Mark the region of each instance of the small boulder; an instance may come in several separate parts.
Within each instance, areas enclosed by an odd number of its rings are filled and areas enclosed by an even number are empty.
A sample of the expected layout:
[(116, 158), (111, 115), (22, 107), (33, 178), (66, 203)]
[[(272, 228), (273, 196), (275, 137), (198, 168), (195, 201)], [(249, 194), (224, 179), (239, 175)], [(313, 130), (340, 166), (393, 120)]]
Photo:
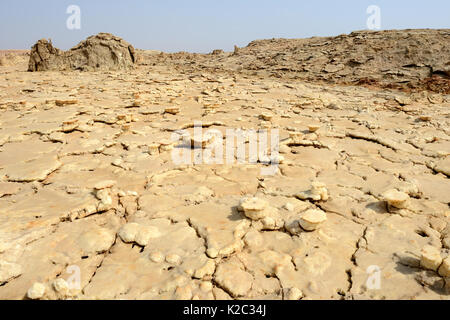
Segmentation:
[(328, 191), (325, 184), (321, 182), (317, 181), (313, 181), (311, 185), (311, 189), (307, 191), (298, 193), (296, 197), (302, 200), (323, 201), (327, 201), (329, 197), (328, 192)]
[(122, 241), (126, 243), (130, 243), (135, 242), (137, 236), (140, 230), (140, 228), (139, 224), (135, 223), (127, 223), (119, 230), (118, 235), (122, 240)]
[(265, 200), (254, 197), (252, 198), (243, 198), (240, 203), (239, 208), (240, 211), (244, 212), (245, 216), (252, 220), (258, 220), (262, 219), (266, 217), (266, 213), (265, 210), (268, 206), (268, 204)]
[(423, 248), (421, 254), (422, 252), (420, 263), (421, 266), (425, 269), (436, 271), (437, 271), (441, 264), (443, 260), (440, 254), (440, 250), (435, 247), (428, 245)]
[(153, 226), (142, 226), (138, 229), (140, 229), (135, 238), (136, 243), (141, 246), (145, 246), (149, 243), (151, 239), (160, 237), (162, 235), (161, 234), (157, 227)]
[(409, 200), (409, 198), (408, 194), (399, 191), (394, 189), (386, 191), (383, 195), (383, 197), (388, 204), (389, 207), (392, 207), (398, 209), (403, 209), (407, 208)]
[(164, 261), (165, 259), (164, 255), (161, 252), (157, 251), (156, 251), (149, 254), (149, 259), (155, 263), (160, 263)]
[(27, 296), (28, 298), (33, 300), (40, 299), (44, 296), (46, 289), (45, 285), (41, 283), (37, 282), (32, 285), (32, 286), (27, 292)]
[(57, 278), (53, 283), (53, 287), (55, 291), (59, 293), (64, 295), (68, 293), (69, 291), (69, 286), (66, 280), (62, 278)]
[(325, 212), (321, 210), (315, 209), (310, 209), (305, 212), (301, 217), (299, 221), (299, 224), (301, 228), (307, 231), (313, 231), (317, 229), (320, 225), (321, 224), (327, 220), (327, 216)]
[(166, 262), (173, 265), (180, 265), (182, 263), (182, 259), (179, 255), (175, 254), (170, 254), (166, 256)]

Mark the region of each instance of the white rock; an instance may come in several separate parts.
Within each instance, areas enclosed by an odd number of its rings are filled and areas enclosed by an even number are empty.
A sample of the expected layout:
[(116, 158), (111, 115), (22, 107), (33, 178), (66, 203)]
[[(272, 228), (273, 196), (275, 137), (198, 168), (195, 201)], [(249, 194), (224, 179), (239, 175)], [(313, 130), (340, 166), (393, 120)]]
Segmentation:
[(267, 216), (260, 220), (262, 227), (263, 230), (276, 230), (281, 229), (284, 225), (284, 220), (279, 217), (278, 214), (278, 210), (272, 207), (265, 209), (266, 213), (267, 211)]
[(442, 262), (442, 258), (440, 254), (440, 250), (435, 247), (428, 245), (422, 249), (421, 254), (422, 252), (420, 264), (423, 268), (435, 271), (437, 271)]
[(299, 199), (303, 200), (322, 201), (327, 201), (329, 197), (328, 195), (328, 191), (325, 184), (321, 182), (315, 181), (311, 183), (311, 189), (305, 192), (302, 192), (296, 195)]
[(249, 218), (253, 220), (259, 220), (265, 217), (266, 217), (266, 212), (263, 210), (266, 209), (268, 205), (267, 201), (254, 197), (252, 198), (243, 198), (240, 203), (239, 207), (241, 211), (243, 211), (245, 215)]
[(69, 286), (65, 279), (59, 278), (53, 282), (53, 287), (57, 293), (66, 294), (69, 290)]
[(166, 108), (165, 109), (165, 113), (168, 113), (174, 115), (178, 114), (180, 112), (180, 108), (178, 107), (168, 107)]
[(166, 261), (171, 264), (178, 265), (180, 265), (182, 261), (182, 259), (179, 255), (175, 254), (170, 254), (166, 256)]
[(46, 289), (45, 285), (41, 283), (37, 282), (32, 285), (32, 286), (27, 292), (27, 297), (34, 300), (36, 299), (40, 299), (44, 296)]
[(383, 198), (387, 201), (388, 205), (393, 207), (395, 208), (402, 209), (407, 208), (408, 204), (409, 198), (408, 194), (399, 191), (394, 189), (392, 189), (387, 191), (383, 194)]
[[(96, 193), (95, 193), (98, 200), (105, 201), (109, 201), (110, 197), (111, 199), (109, 191), (105, 189), (97, 189)], [(112, 199), (111, 202), (112, 204)]]
[(261, 220), (264, 229), (269, 230), (274, 230), (276, 227), (276, 222), (274, 218), (270, 217), (266, 217)]
[(321, 210), (311, 209), (305, 212), (301, 217), (299, 221), (299, 224), (301, 228), (307, 231), (313, 231), (317, 229), (323, 222), (327, 220), (327, 216), (325, 212)]
[(262, 113), (260, 116), (260, 118), (264, 120), (265, 121), (271, 121), (273, 119), (273, 115), (269, 113)]
[(146, 246), (149, 242), (152, 239), (160, 237), (161, 235), (157, 227), (153, 226), (142, 226), (136, 236), (135, 241), (135, 242), (141, 246)]
[(213, 259), (217, 257), (218, 257), (219, 253), (219, 250), (215, 248), (208, 248), (206, 252), (207, 256)]
[(96, 195), (97, 199), (101, 200), (100, 201), (100, 202), (97, 209), (100, 212), (106, 211), (110, 209), (112, 206), (112, 198), (109, 190), (107, 189), (100, 189), (102, 190), (97, 190)]
[(311, 185), (311, 193), (314, 195), (318, 195), (322, 201), (324, 201), (328, 200), (328, 191), (325, 184), (321, 182), (317, 181), (313, 181)]
[(140, 225), (136, 223), (127, 223), (119, 230), (118, 234), (121, 239), (126, 243), (136, 242), (135, 241), (137, 236), (140, 230)]
[(309, 131), (312, 133), (313, 133), (320, 129), (320, 125), (310, 124), (308, 127)]
[(160, 263), (164, 261), (165, 259), (164, 255), (160, 252), (152, 252), (151, 254), (150, 252), (149, 259), (152, 261), (156, 263)]

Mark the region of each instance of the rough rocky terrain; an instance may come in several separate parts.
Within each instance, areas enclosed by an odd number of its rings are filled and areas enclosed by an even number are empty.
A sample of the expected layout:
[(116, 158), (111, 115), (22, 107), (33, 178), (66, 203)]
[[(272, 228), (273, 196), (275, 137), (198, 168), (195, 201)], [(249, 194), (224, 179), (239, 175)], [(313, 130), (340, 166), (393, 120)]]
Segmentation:
[[(448, 87), (429, 88), (420, 84), (434, 73), (442, 82), (448, 80), (449, 30), (422, 30), (373, 33), (363, 32), (331, 39), (283, 40), (258, 41), (233, 53), (217, 51), (208, 55), (140, 51), (139, 63), (127, 71), (98, 71), (28, 72), (28, 59), (0, 66), (0, 299), (420, 299), (449, 299), (450, 279), (450, 119)], [(200, 120), (205, 130), (214, 129), (224, 133), (228, 129), (278, 129), (280, 135), (278, 165), (274, 175), (261, 174), (270, 161), (215, 164), (179, 165), (171, 157), (181, 147), (170, 138), (180, 128), (192, 133)], [(194, 136), (184, 148), (203, 151), (209, 149), (212, 139)], [(367, 77), (380, 83), (366, 87), (359, 80)], [(312, 55), (308, 68), (303, 57)]]
[[(164, 64), (181, 65), (183, 70), (195, 70), (200, 68), (206, 70), (226, 72), (231, 75), (236, 73), (266, 77), (290, 79), (299, 79), (317, 82), (365, 85), (386, 88), (402, 89), (407, 91), (424, 89), (440, 93), (450, 93), (450, 29), (441, 30), (405, 30), (401, 32), (389, 30), (377, 32), (369, 31), (359, 31), (335, 37), (317, 37), (306, 39), (277, 39), (253, 41), (245, 48), (236, 47), (234, 53), (228, 53), (215, 49), (210, 56), (197, 54), (179, 53), (168, 55), (161, 55), (158, 61)], [(155, 59), (151, 59), (151, 63), (155, 63)]]

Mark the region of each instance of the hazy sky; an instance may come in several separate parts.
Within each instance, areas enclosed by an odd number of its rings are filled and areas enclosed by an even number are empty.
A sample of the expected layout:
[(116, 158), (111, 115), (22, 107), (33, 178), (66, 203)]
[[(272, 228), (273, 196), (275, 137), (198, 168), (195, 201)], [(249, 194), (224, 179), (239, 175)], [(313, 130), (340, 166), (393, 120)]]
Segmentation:
[[(344, 0), (340, 1), (332, 0), (186, 0), (68, 0), (0, 0), (0, 49), (28, 49), (40, 38), (51, 38), (54, 45), (62, 49), (68, 49), (87, 37), (100, 32), (109, 32), (120, 36), (138, 48), (160, 50), (171, 52), (179, 51), (206, 52), (216, 49), (231, 51), (234, 45), (246, 46), (251, 40), (273, 38), (297, 38), (336, 35), (353, 31), (367, 29), (366, 23), (368, 16), (366, 10), (369, 5), (378, 5), (381, 10), (381, 29), (432, 28), (450, 28), (450, 0)], [(66, 12), (68, 5), (78, 5), (81, 10), (81, 30), (69, 30), (66, 26), (66, 22), (70, 15)]]

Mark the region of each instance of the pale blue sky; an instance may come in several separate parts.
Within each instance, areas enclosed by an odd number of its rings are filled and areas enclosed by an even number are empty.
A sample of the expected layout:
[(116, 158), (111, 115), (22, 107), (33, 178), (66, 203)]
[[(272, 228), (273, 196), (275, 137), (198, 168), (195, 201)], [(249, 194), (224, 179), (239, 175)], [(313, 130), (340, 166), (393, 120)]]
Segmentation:
[[(450, 28), (450, 0), (444, 0), (319, 0), (159, 0), (0, 0), (0, 49), (28, 49), (40, 38), (51, 38), (55, 46), (64, 49), (68, 49), (87, 37), (100, 32), (110, 32), (122, 37), (138, 48), (160, 50), (171, 52), (179, 51), (206, 52), (216, 49), (232, 50), (234, 45), (245, 46), (252, 40), (274, 38), (297, 38), (334, 35), (365, 29), (368, 16), (365, 11), (369, 5), (378, 5), (381, 9), (381, 29), (431, 28)], [(78, 5), (81, 9), (81, 30), (70, 30), (66, 28), (66, 21), (69, 16), (65, 11), (70, 4)]]

